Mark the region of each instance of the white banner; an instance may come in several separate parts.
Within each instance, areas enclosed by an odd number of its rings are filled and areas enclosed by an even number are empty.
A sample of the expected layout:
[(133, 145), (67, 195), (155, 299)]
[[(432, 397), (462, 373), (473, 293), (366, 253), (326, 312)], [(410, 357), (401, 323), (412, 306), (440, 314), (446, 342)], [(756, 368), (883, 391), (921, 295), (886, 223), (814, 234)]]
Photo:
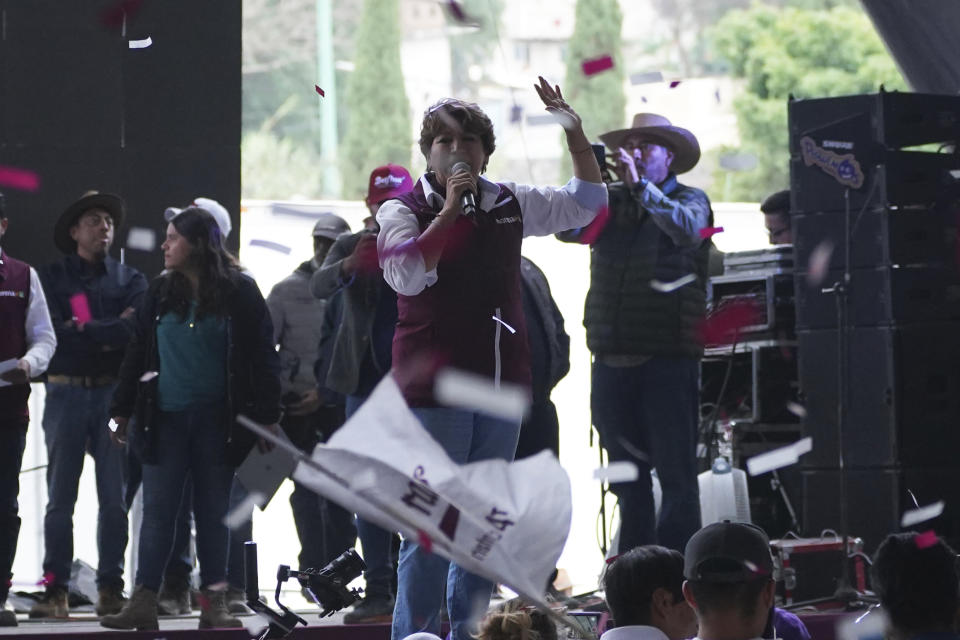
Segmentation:
[(326, 444), (317, 445), (310, 462), (300, 462), (293, 476), (297, 481), (388, 530), (400, 531), (405, 537), (428, 545), (432, 551), (479, 575), (504, 584), (528, 599), (540, 601), (569, 533), (572, 510), (569, 478), (549, 450), (521, 461), (488, 460), (457, 466), (408, 409), (392, 377), (388, 375), (347, 423)]

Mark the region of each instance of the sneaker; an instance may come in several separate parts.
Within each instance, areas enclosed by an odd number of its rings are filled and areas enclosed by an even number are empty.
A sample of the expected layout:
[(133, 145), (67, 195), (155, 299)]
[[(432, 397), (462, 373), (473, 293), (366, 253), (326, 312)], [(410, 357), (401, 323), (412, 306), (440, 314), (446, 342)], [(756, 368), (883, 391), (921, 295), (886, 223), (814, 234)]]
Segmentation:
[(68, 592), (66, 587), (61, 585), (50, 585), (37, 602), (32, 605), (28, 615), (30, 619), (39, 618), (67, 618), (69, 614), (68, 597)]
[(13, 627), (18, 626), (18, 620), (15, 611), (5, 600), (0, 607), (0, 627)]
[(98, 599), (95, 608), (96, 615), (101, 616), (116, 614), (120, 612), (127, 600), (122, 591), (122, 587), (105, 587), (98, 590)]
[(352, 610), (344, 615), (343, 622), (346, 624), (367, 624), (391, 622), (393, 618), (394, 600), (391, 596), (368, 596), (354, 606)]

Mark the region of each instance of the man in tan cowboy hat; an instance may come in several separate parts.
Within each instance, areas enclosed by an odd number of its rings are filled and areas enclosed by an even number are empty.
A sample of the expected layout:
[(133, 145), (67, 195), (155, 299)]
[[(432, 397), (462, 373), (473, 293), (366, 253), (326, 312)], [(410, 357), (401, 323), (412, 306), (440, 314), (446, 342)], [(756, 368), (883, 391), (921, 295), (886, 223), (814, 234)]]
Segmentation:
[(73, 514), (85, 456), (88, 451), (95, 460), (99, 511), (97, 523), (99, 563), (97, 573), (99, 596), (95, 611), (100, 615), (118, 612), (123, 606), (123, 564), (128, 535), (127, 513), (124, 501), (124, 451), (111, 445), (108, 411), (123, 353), (132, 333), (131, 318), (148, 284), (141, 272), (115, 261), (108, 253), (116, 230), (124, 218), (124, 202), (116, 195), (90, 191), (69, 206), (59, 218), (54, 228), (54, 242), (66, 257), (41, 269), (39, 274), (46, 296), (58, 344), (48, 368), (45, 408), (42, 423), (48, 455), (48, 500), (44, 522), (45, 555), (43, 565), (47, 592), (30, 610), (31, 618), (68, 617), (68, 586), (73, 558)]
[[(619, 543), (620, 552), (645, 544), (659, 544), (682, 552), (689, 537), (701, 527), (695, 452), (698, 426), (699, 360), (703, 351), (697, 332), (704, 317), (709, 241), (701, 238), (701, 230), (712, 225), (712, 211), (705, 192), (679, 183), (676, 176), (695, 167), (701, 154), (695, 135), (656, 114), (636, 114), (631, 128), (609, 132), (599, 137), (619, 158), (618, 172), (624, 180), (609, 184), (609, 219), (592, 244), (591, 285), (587, 295), (584, 320), (588, 346), (594, 355), (591, 401), (594, 422), (610, 461), (630, 461), (640, 470), (638, 480), (610, 485), (619, 500), (621, 525)], [(656, 469), (663, 496), (659, 518), (656, 522), (650, 468)], [(577, 242), (584, 231), (560, 239)]]

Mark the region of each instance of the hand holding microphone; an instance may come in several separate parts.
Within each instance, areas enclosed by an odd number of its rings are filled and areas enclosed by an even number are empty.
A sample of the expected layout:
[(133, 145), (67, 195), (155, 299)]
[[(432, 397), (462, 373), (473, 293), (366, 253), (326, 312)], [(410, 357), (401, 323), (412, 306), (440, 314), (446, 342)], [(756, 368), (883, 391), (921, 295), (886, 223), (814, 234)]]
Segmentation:
[(468, 217), (476, 216), (477, 210), (474, 192), (475, 187), (470, 165), (462, 160), (456, 162), (452, 165), (447, 184), (448, 197), (455, 197), (459, 187), (459, 201), (463, 214)]

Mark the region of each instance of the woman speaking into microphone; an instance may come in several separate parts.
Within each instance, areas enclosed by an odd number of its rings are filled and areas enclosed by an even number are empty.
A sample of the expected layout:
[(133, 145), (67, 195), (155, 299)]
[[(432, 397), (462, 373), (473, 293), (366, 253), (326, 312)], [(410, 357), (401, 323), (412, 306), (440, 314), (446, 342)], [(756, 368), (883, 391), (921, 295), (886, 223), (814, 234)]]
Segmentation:
[[(435, 103), (424, 113), (419, 144), (428, 168), (411, 192), (384, 203), (376, 216), (381, 228), (377, 245), (385, 280), (398, 294), (398, 319), (393, 344), (394, 374), (406, 401), (426, 429), (458, 464), (493, 458), (513, 459), (521, 423), (467, 410), (439, 406), (433, 395), (434, 378), (440, 365), (485, 376), (494, 384), (530, 385), (529, 351), (521, 299), (520, 258), (522, 237), (549, 234), (587, 225), (608, 200), (597, 162), (578, 115), (564, 100), (559, 88), (541, 78), (535, 88), (544, 105), (564, 127), (575, 176), (564, 187), (537, 187), (505, 181), (495, 183), (482, 176), (496, 144), (491, 119), (475, 104), (448, 98)], [(423, 550), (412, 540), (402, 541), (392, 639), (399, 640), (419, 630), (439, 634), (445, 583), (449, 582), (447, 602), (454, 640), (470, 640), (472, 615), (487, 608), (492, 586), (490, 582)]]

